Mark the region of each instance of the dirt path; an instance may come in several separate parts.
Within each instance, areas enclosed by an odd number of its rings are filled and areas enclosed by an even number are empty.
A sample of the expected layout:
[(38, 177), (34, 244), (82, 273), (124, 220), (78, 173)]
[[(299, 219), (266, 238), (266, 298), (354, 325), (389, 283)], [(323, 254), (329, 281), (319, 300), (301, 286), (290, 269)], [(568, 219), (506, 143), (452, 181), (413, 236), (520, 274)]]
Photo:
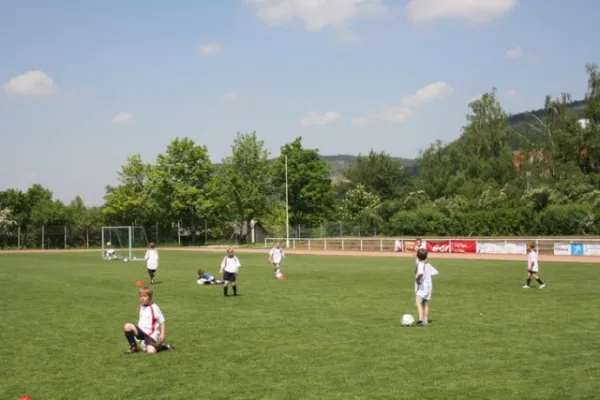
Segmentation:
[[(368, 251), (313, 250), (300, 250), (288, 249), (285, 254), (294, 255), (344, 256), (383, 257), (396, 257), (411, 258), (415, 255), (410, 252), (390, 252)], [(491, 260), (504, 261), (523, 261), (527, 258), (523, 255), (485, 254), (437, 253), (431, 253), (431, 258), (446, 259)], [(544, 254), (539, 254), (540, 261), (551, 262), (590, 263), (600, 262), (600, 256), (560, 256)], [(32, 249), (30, 250), (6, 250), (0, 251), (0, 255), (5, 254), (50, 254), (71, 253), (100, 252), (99, 248), (90, 250), (86, 249), (50, 250)], [(160, 248), (160, 251), (175, 251), (198, 252), (225, 253), (225, 247), (185, 247), (181, 248), (173, 247)], [(268, 249), (246, 248), (237, 248), (236, 251), (242, 254), (266, 254)]]

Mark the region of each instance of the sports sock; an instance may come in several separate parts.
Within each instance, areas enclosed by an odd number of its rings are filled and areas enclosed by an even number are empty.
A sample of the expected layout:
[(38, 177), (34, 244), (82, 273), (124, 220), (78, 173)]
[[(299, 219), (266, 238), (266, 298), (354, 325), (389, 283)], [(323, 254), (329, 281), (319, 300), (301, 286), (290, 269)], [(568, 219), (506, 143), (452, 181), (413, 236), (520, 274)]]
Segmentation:
[(135, 336), (133, 332), (129, 331), (125, 331), (125, 336), (127, 340), (131, 347), (137, 347), (136, 341), (135, 340)]
[(538, 278), (536, 279), (539, 284), (542, 285), (545, 283), (539, 278)]
[(228, 294), (228, 286), (224, 286), (224, 296), (227, 296)]
[(235, 285), (233, 285), (233, 292), (236, 297), (237, 295), (237, 286)]
[(528, 278), (526, 282), (526, 285), (529, 286), (530, 286), (531, 282), (531, 278)]

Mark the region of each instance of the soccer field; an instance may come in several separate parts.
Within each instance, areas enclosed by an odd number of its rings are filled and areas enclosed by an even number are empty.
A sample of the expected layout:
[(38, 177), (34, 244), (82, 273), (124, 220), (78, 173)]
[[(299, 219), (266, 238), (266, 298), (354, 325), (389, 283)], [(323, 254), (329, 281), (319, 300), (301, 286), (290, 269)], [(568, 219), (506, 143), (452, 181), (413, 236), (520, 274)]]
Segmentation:
[(97, 253), (0, 255), (0, 303), (3, 345), (0, 349), (0, 399), (12, 400), (27, 395), (34, 400), (85, 399), (478, 399), (591, 399), (600, 397), (600, 317), (599, 266), (591, 264), (541, 263), (541, 275), (548, 285), (543, 290), (523, 288), (526, 262), (431, 260), (441, 273), (435, 277), (430, 326), (423, 328), (402, 328), (399, 323), (402, 313), (415, 314), (413, 289), (414, 263), (413, 258), (390, 258), (290, 255), (282, 268), (288, 280), (274, 281), (266, 255), (239, 254), (243, 267), (238, 278), (240, 297), (223, 298), (221, 286), (197, 286), (196, 269), (201, 267), (216, 276), (222, 254), (162, 251), (154, 299), (167, 318), (167, 341), (176, 347), (173, 353), (123, 355), (128, 346), (122, 331), (125, 322), (137, 323), (137, 279), (148, 280), (142, 263), (104, 262)]

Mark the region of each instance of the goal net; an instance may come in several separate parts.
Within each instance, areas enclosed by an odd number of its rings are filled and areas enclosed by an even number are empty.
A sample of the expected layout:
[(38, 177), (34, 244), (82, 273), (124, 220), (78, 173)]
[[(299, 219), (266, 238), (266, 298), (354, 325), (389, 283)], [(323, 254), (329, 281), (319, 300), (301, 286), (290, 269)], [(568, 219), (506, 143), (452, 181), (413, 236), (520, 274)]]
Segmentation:
[(107, 260), (116, 259), (127, 261), (142, 261), (148, 246), (148, 241), (144, 226), (106, 226), (102, 228), (102, 258)]

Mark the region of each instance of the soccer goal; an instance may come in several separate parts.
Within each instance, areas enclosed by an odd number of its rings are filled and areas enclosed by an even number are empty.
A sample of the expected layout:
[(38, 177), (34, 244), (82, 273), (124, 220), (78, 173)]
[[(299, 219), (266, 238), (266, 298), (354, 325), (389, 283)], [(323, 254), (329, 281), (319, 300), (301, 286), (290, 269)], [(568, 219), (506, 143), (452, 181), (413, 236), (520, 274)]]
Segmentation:
[(107, 260), (142, 261), (146, 250), (148, 246), (148, 241), (144, 226), (106, 226), (102, 228), (102, 258)]

